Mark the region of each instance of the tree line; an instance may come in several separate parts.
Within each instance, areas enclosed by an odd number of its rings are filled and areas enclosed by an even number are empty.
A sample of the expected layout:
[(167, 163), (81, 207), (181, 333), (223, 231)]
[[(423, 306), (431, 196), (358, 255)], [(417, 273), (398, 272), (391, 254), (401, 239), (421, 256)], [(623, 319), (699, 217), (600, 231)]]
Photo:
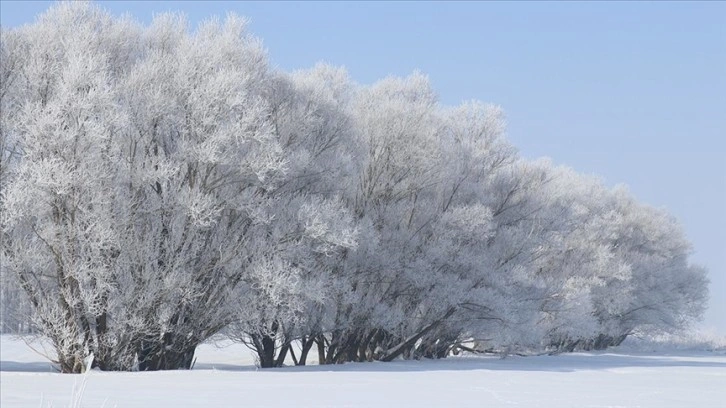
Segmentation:
[(705, 270), (689, 262), (691, 247), (677, 221), (664, 211), (637, 202), (624, 187), (606, 188), (599, 180), (543, 160), (525, 160), (505, 138), (505, 119), (500, 107), (473, 101), (454, 107), (442, 106), (426, 76), (389, 77), (367, 86), (354, 83), (343, 69), (323, 64), (289, 74), (272, 68), (261, 42), (246, 31), (246, 20), (235, 16), (207, 21), (192, 31), (184, 18), (174, 14), (159, 15), (146, 27), (127, 17), (116, 18), (92, 4), (60, 3), (41, 15), (34, 24), (2, 31), (0, 47), (0, 161), (3, 322), (30, 323), (52, 343), (62, 372), (79, 372), (90, 353), (101, 370), (154, 370), (191, 368), (195, 347), (220, 331), (254, 349), (262, 367), (305, 364), (311, 351), (322, 364), (404, 358), (442, 358), (459, 350), (552, 350), (599, 349), (618, 344), (635, 332), (673, 332), (704, 314), (708, 283)]

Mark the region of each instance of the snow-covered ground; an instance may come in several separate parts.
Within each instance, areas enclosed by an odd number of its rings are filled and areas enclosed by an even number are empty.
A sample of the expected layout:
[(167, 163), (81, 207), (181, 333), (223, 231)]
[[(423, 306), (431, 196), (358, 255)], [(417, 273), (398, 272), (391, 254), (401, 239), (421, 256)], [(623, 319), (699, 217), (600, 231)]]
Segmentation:
[[(390, 363), (371, 363), (256, 370), (250, 353), (245, 347), (222, 342), (222, 349), (208, 343), (199, 348), (195, 368), (191, 371), (114, 373), (93, 371), (86, 375), (65, 375), (52, 372), (48, 362), (17, 337), (3, 335), (0, 339), (0, 404), (1, 408), (22, 407), (159, 407), (550, 407), (726, 407), (726, 352), (677, 351), (652, 353), (632, 352), (579, 353), (556, 356), (521, 357), (457, 357), (439, 361), (401, 361)], [(79, 396), (81, 387), (85, 387), (80, 405), (73, 405), (74, 395)], [(35, 349), (43, 348), (37, 342), (32, 344)]]

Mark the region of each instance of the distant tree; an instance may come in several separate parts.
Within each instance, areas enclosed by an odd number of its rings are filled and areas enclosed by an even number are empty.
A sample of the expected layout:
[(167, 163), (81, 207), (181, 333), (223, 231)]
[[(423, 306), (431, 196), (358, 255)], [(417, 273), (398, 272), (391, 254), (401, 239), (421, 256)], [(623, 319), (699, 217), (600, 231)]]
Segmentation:
[(604, 279), (593, 290), (596, 317), (601, 330), (598, 336), (587, 341), (584, 346), (600, 349), (619, 344), (629, 335), (637, 332), (656, 333), (676, 333), (689, 327), (691, 323), (702, 316), (707, 304), (708, 280), (704, 269), (688, 262), (691, 246), (675, 219), (663, 211), (637, 203), (624, 189), (616, 189), (611, 200), (612, 207), (607, 226), (613, 232), (608, 242), (614, 255), (621, 264), (621, 272)]

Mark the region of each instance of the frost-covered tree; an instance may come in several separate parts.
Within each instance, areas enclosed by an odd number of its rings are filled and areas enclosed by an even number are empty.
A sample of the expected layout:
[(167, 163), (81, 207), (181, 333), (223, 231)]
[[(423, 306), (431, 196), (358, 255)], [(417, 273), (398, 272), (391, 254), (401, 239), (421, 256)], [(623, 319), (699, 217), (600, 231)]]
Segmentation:
[[(106, 341), (129, 355), (105, 368), (130, 368), (136, 354), (140, 369), (190, 367), (194, 346), (229, 323), (227, 298), (249, 264), (245, 251), (253, 224), (266, 222), (264, 211), (267, 191), (273, 190), (286, 170), (281, 148), (271, 131), (266, 105), (261, 90), (267, 71), (264, 53), (258, 41), (244, 33), (244, 21), (231, 16), (224, 24), (211, 21), (190, 36), (183, 18), (161, 15), (147, 30), (113, 19), (92, 5), (63, 3), (53, 8), (35, 25), (21, 31), (28, 43), (28, 63), (19, 69), (26, 85), (16, 96), (24, 98), (19, 108), (22, 114), (12, 131), (21, 141), (23, 152), (17, 176), (11, 181), (4, 196), (7, 266), (16, 272), (34, 307), (41, 330), (55, 341), (63, 371), (76, 371), (86, 353), (94, 352), (101, 366), (105, 360), (95, 345)], [(116, 333), (103, 341), (105, 334), (111, 326)]]
[(622, 273), (607, 274), (593, 289), (595, 315), (601, 329), (596, 337), (587, 340), (586, 347), (603, 348), (621, 343), (628, 335), (638, 332), (659, 333), (673, 333), (689, 327), (690, 323), (702, 316), (706, 308), (708, 280), (704, 269), (689, 262), (688, 257), (691, 252), (691, 247), (677, 221), (665, 212), (636, 202), (624, 189), (620, 188), (612, 192), (606, 227), (611, 233), (605, 242), (610, 246), (612, 254), (620, 262)]
[(350, 83), (343, 70), (319, 64), (314, 70), (297, 72), (290, 76), (282, 74), (273, 79), (267, 91), (275, 136), (281, 145), (287, 161), (286, 178), (271, 195), (269, 214), (275, 217), (274, 222), (261, 226), (254, 240), (253, 272), (245, 276), (238, 290), (239, 302), (236, 321), (226, 331), (256, 350), (261, 367), (279, 366), (283, 363), (294, 341), (299, 339), (304, 344), (300, 358), (290, 353), (297, 364), (304, 363), (312, 345), (311, 334), (322, 330), (321, 315), (327, 299), (327, 279), (342, 252), (355, 248), (357, 235), (355, 225), (341, 196), (342, 187), (348, 184), (352, 175), (351, 118), (340, 107), (350, 95)]
[(501, 108), (472, 101), (450, 109), (440, 105), (428, 79), (418, 72), (403, 78), (389, 77), (369, 86), (355, 84), (342, 69), (323, 64), (290, 74), (271, 70), (261, 43), (247, 32), (244, 18), (206, 21), (193, 31), (182, 17), (172, 14), (158, 16), (146, 27), (125, 18), (117, 19), (88, 3), (60, 3), (31, 25), (2, 32), (0, 44), (0, 171), (2, 323), (17, 326), (29, 321), (53, 343), (62, 372), (79, 372), (92, 352), (99, 368), (110, 370), (190, 368), (196, 345), (222, 330), (253, 348), (262, 367), (282, 366), (288, 358), (301, 365), (315, 349), (321, 363), (409, 358), (441, 358), (474, 342), (476, 348), (510, 351), (516, 348), (566, 350), (615, 346), (631, 333), (680, 331), (704, 312), (707, 287), (706, 271), (689, 263), (690, 246), (677, 222), (666, 213), (638, 203), (624, 189), (606, 189), (600, 181), (544, 161), (522, 159), (504, 137), (505, 123)]
[(195, 346), (233, 321), (228, 306), (235, 287), (253, 271), (260, 253), (259, 231), (275, 224), (275, 191), (285, 179), (288, 165), (282, 147), (273, 130), (269, 105), (264, 95), (264, 86), (269, 76), (265, 54), (258, 41), (246, 34), (244, 20), (231, 16), (223, 23), (212, 21), (202, 24), (193, 36), (188, 34), (186, 23), (176, 15), (158, 17), (147, 32), (148, 44), (144, 58), (130, 69), (123, 86), (129, 109), (125, 168), (128, 197), (119, 210), (130, 222), (125, 232), (126, 285), (132, 288), (129, 301), (139, 309), (134, 312), (143, 328), (138, 351), (140, 369), (190, 367)]
[(356, 127), (353, 143), (358, 149), (358, 173), (354, 181), (347, 186), (344, 195), (361, 227), (362, 235), (356, 253), (346, 253), (333, 276), (336, 281), (329, 304), (328, 331), (317, 339), (321, 361), (328, 363), (368, 358), (382, 337), (390, 337), (387, 328), (399, 327), (404, 320), (401, 309), (396, 310), (396, 302), (407, 302), (399, 291), (408, 285), (401, 261), (410, 253), (401, 246), (414, 226), (408, 222), (418, 205), (416, 196), (435, 183), (435, 170), (439, 160), (436, 154), (435, 96), (424, 76), (416, 74), (406, 78), (388, 78), (368, 88), (358, 88), (351, 105)]
[[(22, 97), (21, 89), (20, 67), (23, 63), (24, 47), (23, 37), (14, 32), (3, 32), (0, 43), (0, 204), (4, 199), (2, 193), (15, 173), (21, 152), (21, 146), (17, 133), (12, 130), (19, 115)], [(25, 332), (29, 330), (29, 322), (27, 312), (29, 305), (12, 273), (6, 268), (0, 268), (0, 332), (13, 331)], [(0, 230), (0, 243), (7, 239), (5, 232)], [(0, 266), (4, 264), (4, 253), (0, 251)]]
[(49, 336), (58, 354), (58, 363), (64, 372), (79, 372), (87, 355), (93, 351), (101, 368), (130, 368), (133, 357), (128, 344), (120, 341), (109, 325), (109, 314), (119, 305), (114, 280), (116, 263), (120, 249), (116, 215), (113, 210), (115, 180), (118, 175), (116, 165), (120, 158), (114, 148), (115, 139), (125, 126), (124, 110), (119, 108), (112, 77), (108, 75), (109, 61), (99, 50), (105, 46), (104, 39), (127, 34), (125, 21), (112, 21), (96, 8), (61, 4), (39, 19), (37, 24), (23, 28), (14, 34), (22, 44), (9, 52), (23, 53), (13, 64), (12, 70), (18, 70), (8, 96), (16, 115), (3, 131), (5, 140), (13, 140), (14, 154), (21, 155), (14, 173), (3, 189), (3, 267), (14, 273), (34, 309), (34, 320), (43, 334)]
[(559, 276), (559, 283), (553, 287), (555, 296), (548, 297), (545, 313), (551, 345), (560, 350), (603, 348), (619, 344), (629, 335), (640, 330), (651, 332), (673, 332), (685, 328), (702, 314), (705, 306), (707, 282), (703, 269), (688, 263), (689, 245), (675, 220), (663, 212), (637, 203), (623, 188), (607, 190), (597, 181), (577, 174), (570, 170), (559, 169), (551, 185), (556, 189), (552, 194), (559, 197), (559, 214), (567, 214), (566, 235), (559, 239), (548, 237), (547, 242), (551, 249), (548, 255), (540, 259), (547, 265), (547, 277)]

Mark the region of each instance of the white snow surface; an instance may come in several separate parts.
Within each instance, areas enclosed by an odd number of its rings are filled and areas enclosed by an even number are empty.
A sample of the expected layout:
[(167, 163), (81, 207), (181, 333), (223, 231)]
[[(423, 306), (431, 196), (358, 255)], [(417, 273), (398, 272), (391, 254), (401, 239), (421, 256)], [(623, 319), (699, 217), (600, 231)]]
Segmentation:
[(198, 348), (196, 366), (190, 371), (142, 372), (104, 372), (93, 370), (85, 375), (56, 374), (45, 358), (30, 348), (43, 352), (42, 343), (3, 334), (0, 338), (0, 404), (1, 408), (22, 407), (109, 407), (491, 407), (726, 407), (726, 353), (722, 351), (625, 352), (577, 353), (554, 356), (517, 357), (455, 357), (437, 361), (398, 361), (390, 363), (359, 363), (329, 366), (292, 367), (256, 370), (251, 352), (243, 346), (226, 341), (204, 344)]

